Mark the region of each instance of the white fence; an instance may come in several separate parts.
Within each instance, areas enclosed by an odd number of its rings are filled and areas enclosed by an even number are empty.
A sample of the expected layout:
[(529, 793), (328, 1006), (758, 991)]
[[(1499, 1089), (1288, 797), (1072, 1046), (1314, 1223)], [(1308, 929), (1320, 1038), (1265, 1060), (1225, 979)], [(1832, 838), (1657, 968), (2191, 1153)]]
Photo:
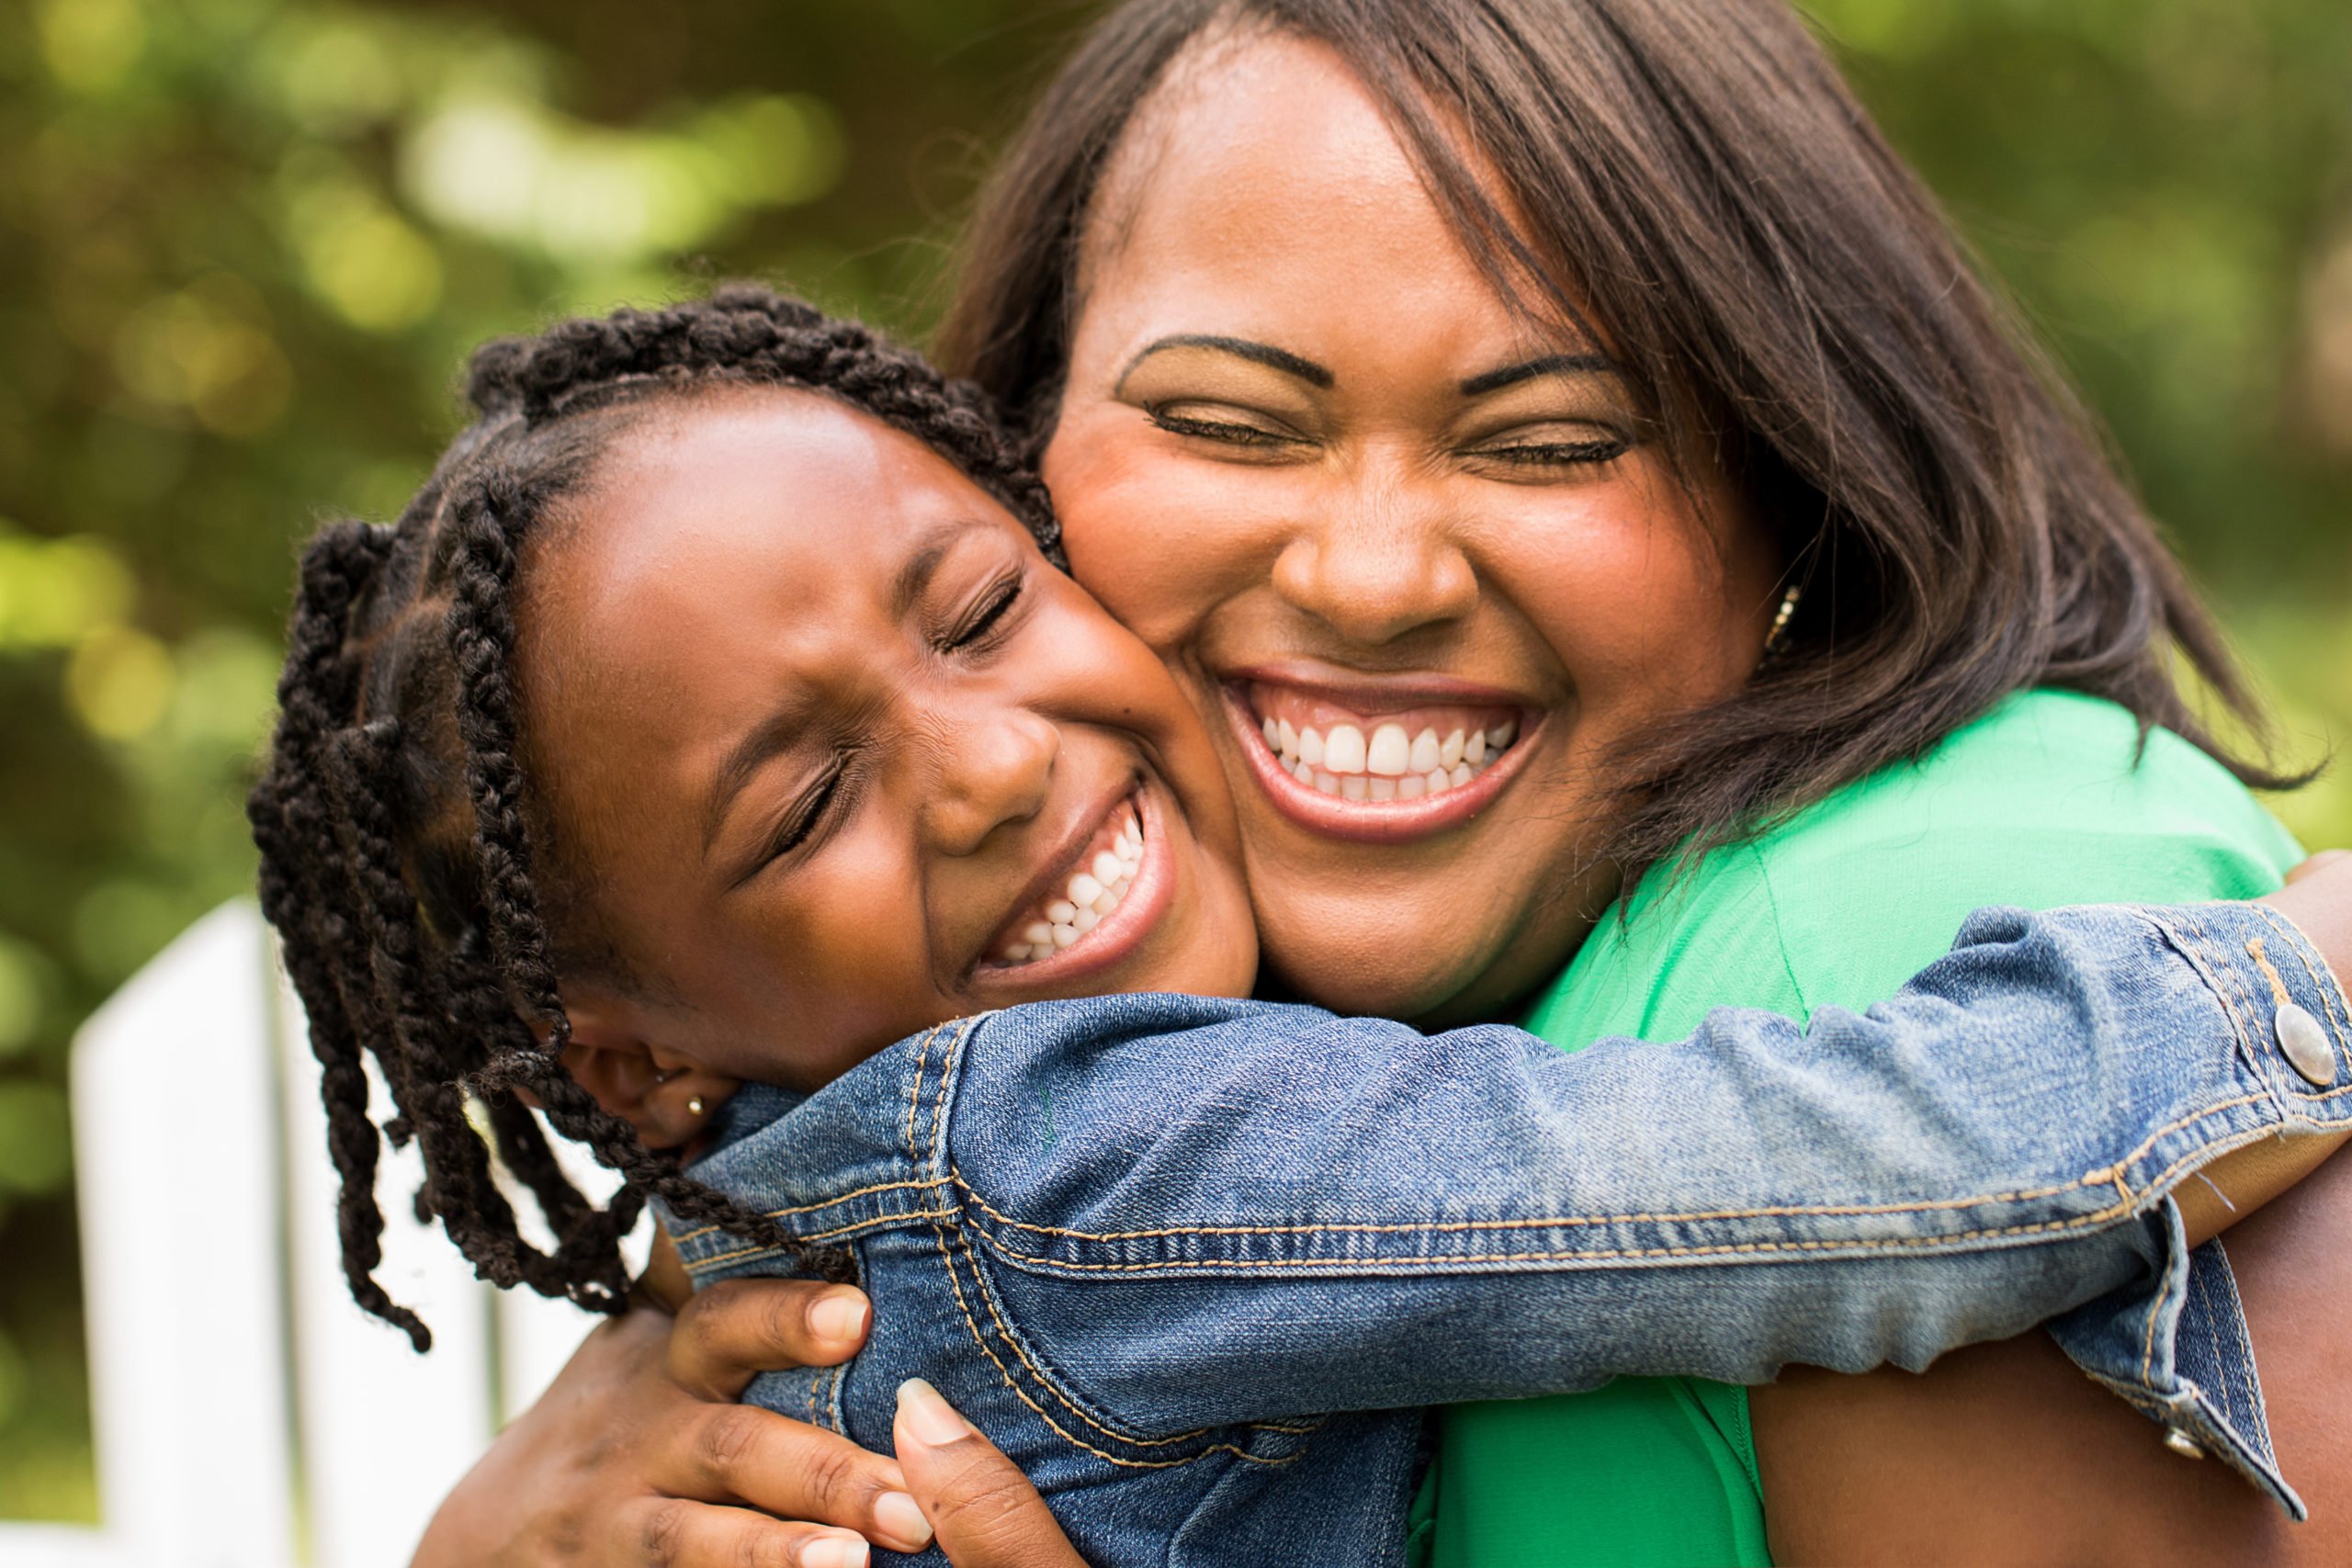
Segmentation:
[(339, 1266), (333, 1174), (300, 1008), (279, 976), (266, 926), (249, 903), (219, 908), (153, 961), (90, 1021), (74, 1044), (73, 1102), (102, 1528), (0, 1524), (0, 1564), (7, 1568), (392, 1568), (406, 1562), (435, 1504), (483, 1447), (496, 1422), (537, 1396), (590, 1323), (571, 1306), (481, 1286), (446, 1239), (409, 1217), (419, 1174), (412, 1153), (390, 1156), (380, 1190), (389, 1224), (380, 1280), (434, 1328), (436, 1348), (419, 1358), (401, 1333), (364, 1314), (350, 1299)]

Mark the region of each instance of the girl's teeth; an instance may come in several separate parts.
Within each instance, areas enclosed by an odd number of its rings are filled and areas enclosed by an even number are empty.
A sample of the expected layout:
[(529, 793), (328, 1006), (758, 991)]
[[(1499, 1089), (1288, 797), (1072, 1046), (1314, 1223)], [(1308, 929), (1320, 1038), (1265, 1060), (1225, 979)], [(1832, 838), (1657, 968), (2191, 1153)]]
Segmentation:
[[(1485, 728), (1459, 728), (1441, 736), (1432, 725), (1409, 737), (1400, 722), (1374, 725), (1368, 740), (1362, 726), (1337, 724), (1327, 732), (1294, 727), (1288, 720), (1262, 719), (1261, 728), (1282, 768), (1302, 784), (1329, 795), (1374, 803), (1419, 799), (1462, 786), (1486, 768), (1516, 739), (1519, 727), (1515, 718)], [(1112, 879), (1102, 874), (1098, 855), (1094, 878), (1107, 886)], [(1082, 909), (1088, 903), (1072, 896), (1072, 903)], [(1124, 838), (1118, 847), (1122, 857), (1128, 852)]]
[(1099, 850), (1068, 882), (1062, 896), (1046, 904), (1043, 919), (1030, 921), (999, 952), (999, 961), (1014, 965), (1044, 958), (1070, 945), (1115, 911), (1141, 866), (1144, 852), (1139, 823), (1130, 815), (1106, 849)]

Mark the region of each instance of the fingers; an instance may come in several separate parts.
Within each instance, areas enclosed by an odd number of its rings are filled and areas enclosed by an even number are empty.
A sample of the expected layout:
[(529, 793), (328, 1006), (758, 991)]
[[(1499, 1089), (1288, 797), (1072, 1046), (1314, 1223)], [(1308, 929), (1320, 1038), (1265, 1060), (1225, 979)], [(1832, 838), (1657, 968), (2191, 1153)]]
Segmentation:
[(625, 1516), (612, 1542), (617, 1562), (646, 1564), (650, 1568), (864, 1568), (870, 1559), (868, 1543), (854, 1531), (767, 1518), (747, 1510), (673, 1498), (644, 1498)]
[(871, 1326), (871, 1307), (864, 1294), (852, 1287), (805, 1280), (725, 1280), (697, 1293), (681, 1309), (670, 1340), (669, 1361), (672, 1378), (683, 1388), (706, 1399), (733, 1401), (758, 1372), (798, 1367), (836, 1365), (849, 1359), (864, 1343)]
[(666, 1436), (667, 1450), (653, 1471), (657, 1489), (686, 1501), (741, 1503), (782, 1518), (801, 1519), (858, 1531), (894, 1550), (917, 1551), (929, 1544), (933, 1530), (908, 1488), (902, 1467), (886, 1456), (871, 1453), (836, 1434), (754, 1406), (707, 1404)]
[(916, 1378), (900, 1385), (894, 1435), (899, 1459), (910, 1489), (937, 1531), (939, 1544), (955, 1568), (1086, 1568), (1029, 1480), (925, 1382)]
[(2352, 862), (2352, 851), (2339, 850), (2326, 850), (2313, 854), (2287, 874), (2286, 882), (2290, 885), (2301, 882), (2307, 876)]

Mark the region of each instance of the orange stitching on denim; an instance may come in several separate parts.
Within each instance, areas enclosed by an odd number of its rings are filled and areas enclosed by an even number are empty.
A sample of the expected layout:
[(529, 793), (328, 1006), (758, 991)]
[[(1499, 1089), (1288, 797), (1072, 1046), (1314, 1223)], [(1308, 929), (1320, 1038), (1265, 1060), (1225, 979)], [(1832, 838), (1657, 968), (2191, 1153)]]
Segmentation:
[(1730, 1219), (1846, 1217), (1930, 1213), (2036, 1200), (2098, 1186), (2111, 1185), (2128, 1194), (2126, 1169), (2166, 1136), (2218, 1113), (2248, 1104), (2267, 1102), (2265, 1094), (2250, 1094), (2200, 1107), (2156, 1129), (2117, 1165), (2101, 1167), (2064, 1184), (1965, 1198), (1884, 1205), (1776, 1206), (1753, 1209), (1558, 1216), (1464, 1222), (1345, 1223), (1278, 1226), (1203, 1226), (1100, 1233), (1039, 1225), (998, 1213), (952, 1166), (948, 1177), (969, 1201), (1000, 1225), (1043, 1235), (1099, 1242), (1162, 1239), (1178, 1236), (1434, 1233), (1502, 1231), (1634, 1224), (1688, 1223)]
[[(775, 1219), (788, 1218), (814, 1213), (879, 1192), (906, 1190), (932, 1190), (946, 1184), (944, 1178), (936, 1178), (921, 1180), (902, 1180), (873, 1184), (820, 1202), (765, 1212), (765, 1217)], [(673, 1244), (682, 1245), (723, 1228), (718, 1225), (707, 1225), (697, 1230), (673, 1237)]]
[[(2343, 1036), (2347, 1026), (2345, 1016), (2338, 1012), (2339, 987), (2334, 983), (2333, 971), (2323, 964), (2315, 965), (2309, 942), (2286, 917), (2267, 907), (2256, 905), (2257, 912), (2290, 940), (2290, 945), (2318, 993), (2330, 1022), (2335, 1025), (2339, 1044), (2347, 1044)], [(2345, 998), (2346, 1009), (2352, 1010), (2352, 998)]]
[(1140, 1461), (1123, 1459), (1107, 1452), (1065, 1430), (1013, 1378), (1010, 1370), (988, 1340), (971, 1313), (952, 1256), (947, 1249), (947, 1225), (939, 1225), (933, 1228), (955, 1299), (972, 1337), (997, 1368), (1006, 1387), (1032, 1409), (1046, 1425), (1067, 1442), (1117, 1467), (1144, 1469), (1178, 1468), (1221, 1450), (1244, 1460), (1274, 1467), (1289, 1463), (1298, 1455), (1270, 1461), (1229, 1445), (1214, 1445), (1182, 1460)]
[(910, 1158), (920, 1162), (915, 1146), (915, 1122), (920, 1102), (920, 1092), (930, 1047), (944, 1025), (943, 1024), (927, 1032), (919, 1052), (918, 1060), (910, 1084), (909, 1098), (910, 1101), (905, 1139)]
[[(2103, 1168), (2063, 1185), (1983, 1197), (1905, 1204), (1770, 1208), (1702, 1212), (1554, 1216), (1458, 1222), (1333, 1223), (1321, 1224), (1190, 1226), (1102, 1233), (1047, 1226), (1018, 1220), (997, 1212), (960, 1175), (960, 1168), (951, 1168), (948, 1178), (972, 1204), (1001, 1226), (1037, 1235), (1092, 1242), (1150, 1240), (1184, 1236), (1355, 1235), (1481, 1232), (1663, 1223), (1689, 1223), (1749, 1218), (1805, 1218), (1903, 1214), (2041, 1199), (2095, 1186), (2113, 1184), (2119, 1173), (2112, 1168)], [(2227, 1108), (2216, 1105), (2199, 1115)]]
[[(1419, 1265), (1453, 1267), (1466, 1264), (1721, 1257), (1791, 1253), (1913, 1251), (1951, 1247), (1958, 1243), (2074, 1231), (2130, 1218), (2144, 1200), (2168, 1195), (2168, 1186), (2187, 1168), (2275, 1134), (2274, 1127), (2259, 1125), (2183, 1154), (2132, 1197), (2093, 1213), (2067, 1219), (1962, 1231), (1926, 1237), (1804, 1240), (1653, 1248), (1558, 1249), (1539, 1252), (1442, 1253), (1366, 1258), (1166, 1259), (1137, 1263), (1070, 1261), (1020, 1251), (991, 1236), (990, 1247), (1012, 1261), (1075, 1273), (1144, 1273), (1165, 1270), (1214, 1269), (1238, 1272), (1357, 1266), (1393, 1268)], [(1430, 1225), (1391, 1228), (1438, 1231), (1464, 1227)], [(1217, 1234), (1173, 1231), (1169, 1235)]]
[[(906, 1222), (925, 1220), (937, 1221), (953, 1217), (953, 1210), (913, 1210), (899, 1213), (876, 1217), (828, 1230), (803, 1234), (795, 1239), (802, 1243), (837, 1239), (878, 1229), (901, 1227)], [(717, 1255), (684, 1265), (691, 1275), (703, 1273), (721, 1264), (752, 1257), (778, 1254), (781, 1248), (755, 1246)]]
[(1161, 1439), (1137, 1437), (1098, 1420), (1034, 1360), (999, 1311), (973, 1255), (967, 1235), (959, 1225), (956, 1239), (974, 1272), (974, 1292), (978, 1295), (1000, 1336), (1023, 1367), (1076, 1416), (1106, 1437), (1134, 1446), (1150, 1448), (1188, 1441), (1204, 1435), (1206, 1428), (1195, 1429)]
[(2292, 998), (2281, 976), (2267, 956), (2266, 939), (2256, 936), (2245, 942), (2245, 950), (2262, 972), (2271, 988), (2274, 1005), (2282, 1007), (2290, 1004)]

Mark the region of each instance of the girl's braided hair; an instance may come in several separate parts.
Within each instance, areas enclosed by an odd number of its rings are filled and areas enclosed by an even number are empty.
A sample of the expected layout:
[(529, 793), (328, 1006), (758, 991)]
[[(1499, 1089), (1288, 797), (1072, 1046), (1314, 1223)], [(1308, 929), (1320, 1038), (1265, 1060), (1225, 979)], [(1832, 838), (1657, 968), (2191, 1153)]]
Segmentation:
[[(689, 1179), (575, 1084), (559, 1059), (571, 1031), (559, 989), (560, 932), (594, 915), (540, 889), (565, 886), (524, 776), (516, 669), (516, 567), (535, 526), (588, 482), (598, 457), (646, 405), (726, 384), (791, 386), (820, 391), (912, 434), (954, 461), (1028, 525), (1051, 558), (1059, 550), (1043, 488), (1001, 436), (983, 397), (863, 328), (756, 286), (730, 285), (698, 301), (562, 322), (538, 336), (492, 342), (473, 355), (467, 392), (479, 415), (391, 527), (345, 520), (324, 526), (303, 552), (272, 750), (247, 807), (261, 857), (259, 894), (308, 1016), (340, 1188), (339, 1221), (345, 1271), (359, 1304), (429, 1347), (429, 1331), (376, 1282), (383, 1223), (375, 1190), (381, 1142), (419, 1145), (425, 1174), (415, 1209), (439, 1222), (482, 1278), (617, 1312), (628, 1284), (618, 1245), (653, 1195), (674, 1212), (785, 1251), (824, 1278), (846, 1278), (849, 1263)], [(569, 1180), (518, 1089), (528, 1090), (557, 1131), (587, 1145), (627, 1186), (602, 1208)], [(535, 1201), (554, 1240), (545, 1252), (526, 1240), (493, 1169), (492, 1154)], [(377, 1124), (364, 1058), (373, 1055), (395, 1113)]]

